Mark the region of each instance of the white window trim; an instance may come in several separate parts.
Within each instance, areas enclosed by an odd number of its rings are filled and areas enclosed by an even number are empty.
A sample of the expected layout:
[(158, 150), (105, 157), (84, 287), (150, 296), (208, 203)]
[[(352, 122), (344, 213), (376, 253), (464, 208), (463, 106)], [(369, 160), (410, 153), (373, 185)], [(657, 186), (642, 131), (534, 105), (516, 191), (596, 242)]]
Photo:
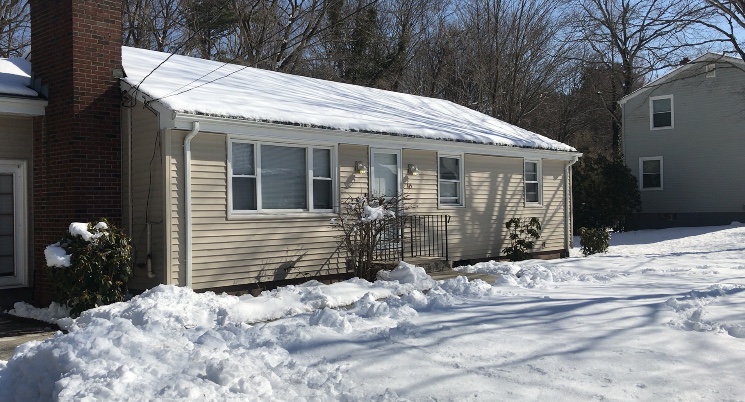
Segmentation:
[[(452, 153), (437, 153), (437, 200), (439, 208), (461, 208), (465, 207), (465, 184), (464, 154)], [(441, 198), (440, 193), (440, 158), (444, 157), (447, 158), (459, 159), (460, 163), (459, 164), (459, 189), (460, 199), (458, 204), (444, 204), (440, 202)]]
[(28, 286), (27, 255), (27, 162), (23, 160), (0, 160), (0, 173), (12, 174), (14, 178), (14, 218), (15, 226), (14, 230), (15, 276), (0, 277), (0, 289), (5, 288), (24, 287)]
[[(664, 96), (649, 97), (649, 120), (650, 130), (664, 130), (673, 129), (675, 123), (674, 102), (673, 95), (662, 95)], [(654, 127), (654, 110), (653, 105), (655, 100), (660, 100), (663, 99), (670, 99), (671, 126), (661, 127)]]
[(374, 164), (374, 153), (382, 153), (397, 154), (397, 195), (401, 195), (403, 191), (402, 182), (403, 174), (402, 149), (378, 148), (370, 148), (369, 153), (369, 163), (370, 165), (368, 171), (368, 190), (370, 195), (377, 196), (373, 192)]
[[(319, 143), (259, 141), (242, 138), (227, 137), (227, 205), (228, 219), (240, 219), (264, 217), (274, 218), (279, 217), (295, 217), (299, 218), (329, 215), (335, 213), (335, 208), (329, 209), (313, 209), (313, 195), (312, 191), (313, 185), (313, 154), (312, 149), (325, 149), (330, 150), (330, 163), (332, 187), (332, 206), (338, 205), (339, 194), (338, 177), (337, 146)], [(295, 209), (286, 210), (280, 209), (262, 209), (261, 195), (261, 145), (267, 145), (302, 148), (306, 149), (306, 193), (308, 210)], [(245, 143), (254, 145), (257, 210), (233, 210), (233, 196), (232, 143)]]
[[(525, 206), (542, 206), (543, 196), (543, 188), (542, 165), (542, 159), (524, 159), (523, 162), (523, 200)], [(525, 163), (536, 163), (537, 178), (538, 188), (538, 202), (528, 202), (527, 197), (526, 184), (529, 182), (525, 180), (526, 176), (525, 169)], [(534, 183), (532, 181), (529, 183)]]
[[(653, 157), (639, 157), (639, 185), (640, 191), (658, 191), (663, 190), (664, 186), (664, 162), (662, 156), (657, 156)], [(643, 188), (643, 162), (651, 160), (660, 160), (660, 187)]]

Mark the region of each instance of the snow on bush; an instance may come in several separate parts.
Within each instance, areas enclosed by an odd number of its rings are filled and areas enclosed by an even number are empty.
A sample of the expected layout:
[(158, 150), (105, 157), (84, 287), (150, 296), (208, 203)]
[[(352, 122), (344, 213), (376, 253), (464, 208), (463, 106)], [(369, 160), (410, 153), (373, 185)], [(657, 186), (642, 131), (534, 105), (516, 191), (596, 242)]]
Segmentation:
[(59, 242), (53, 244), (46, 247), (44, 251), (47, 266), (52, 267), (56, 267), (63, 268), (70, 267), (70, 260), (71, 256), (67, 254), (67, 251), (61, 247)]

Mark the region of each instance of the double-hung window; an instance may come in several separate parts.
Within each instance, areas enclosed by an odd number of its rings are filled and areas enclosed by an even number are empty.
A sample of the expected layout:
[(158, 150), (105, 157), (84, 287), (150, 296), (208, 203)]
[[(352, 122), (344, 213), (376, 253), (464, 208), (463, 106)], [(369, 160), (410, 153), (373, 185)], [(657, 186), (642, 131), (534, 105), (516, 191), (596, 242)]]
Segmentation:
[(439, 204), (451, 206), (463, 206), (463, 170), (462, 157), (458, 156), (439, 156)]
[(541, 177), (541, 172), (540, 161), (534, 161), (526, 160), (524, 163), (524, 196), (526, 204), (540, 204), (541, 200), (540, 193), (541, 185), (540, 181)]
[(650, 129), (666, 129), (673, 128), (674, 124), (673, 95), (667, 95), (650, 98)]
[(230, 206), (233, 213), (304, 211), (333, 211), (333, 161), (331, 148), (241, 141), (230, 141)]
[(663, 159), (660, 155), (659, 157), (645, 157), (639, 159), (640, 179), (640, 185), (642, 190), (662, 190), (663, 186)]

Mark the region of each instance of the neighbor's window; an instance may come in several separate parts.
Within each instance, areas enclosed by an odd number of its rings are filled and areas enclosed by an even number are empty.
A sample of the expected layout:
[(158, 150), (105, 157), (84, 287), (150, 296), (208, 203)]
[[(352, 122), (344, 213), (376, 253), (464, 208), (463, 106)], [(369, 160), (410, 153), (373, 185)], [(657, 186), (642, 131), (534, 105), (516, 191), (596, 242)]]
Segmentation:
[(649, 158), (640, 158), (640, 163), (639, 161), (641, 176), (641, 189), (646, 190), (657, 189), (661, 190), (663, 186), (663, 157), (651, 157)]
[(524, 161), (524, 174), (525, 196), (525, 202), (537, 204), (540, 203), (540, 165), (538, 161)]
[(652, 129), (673, 128), (673, 98), (672, 95), (666, 96), (650, 98), (651, 127)]
[(315, 147), (281, 145), (231, 141), (231, 189), (232, 211), (240, 212), (245, 211), (327, 211), (333, 209), (332, 149)]
[(463, 191), (462, 168), (462, 158), (459, 156), (439, 156), (439, 204), (446, 205), (463, 206)]

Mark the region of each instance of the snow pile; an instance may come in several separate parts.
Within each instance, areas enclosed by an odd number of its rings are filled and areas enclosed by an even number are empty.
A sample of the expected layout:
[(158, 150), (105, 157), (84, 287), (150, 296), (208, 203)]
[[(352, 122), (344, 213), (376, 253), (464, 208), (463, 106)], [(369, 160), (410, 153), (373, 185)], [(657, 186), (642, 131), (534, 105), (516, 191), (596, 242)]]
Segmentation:
[[(731, 285), (717, 284), (711, 286), (704, 291), (692, 291), (682, 297), (671, 297), (664, 304), (677, 313), (678, 317), (671, 320), (668, 324), (672, 327), (687, 330), (703, 332), (715, 332), (724, 333), (737, 338), (745, 338), (745, 317), (732, 317), (730, 308), (725, 304), (723, 309), (727, 311), (724, 316), (727, 321), (723, 322), (716, 319), (716, 313), (710, 314), (710, 305), (716, 306), (724, 298), (745, 291), (745, 285)], [(738, 319), (742, 323), (731, 322)]]
[(567, 145), (448, 101), (280, 73), (242, 66), (141, 49), (124, 47), (122, 54), (124, 68), (127, 73), (124, 84), (146, 94), (148, 99), (161, 103), (175, 112), (336, 129), (344, 131), (360, 131), (439, 140), (569, 151), (577, 151)]
[(72, 323), (72, 319), (70, 319), (70, 310), (67, 306), (61, 305), (53, 301), (48, 308), (37, 308), (29, 304), (22, 302), (18, 302), (14, 304), (14, 308), (6, 312), (15, 316), (32, 319), (58, 325), (65, 330)]
[(53, 244), (46, 247), (44, 251), (47, 267), (57, 267), (59, 268), (70, 267), (71, 263), (70, 258), (72, 256), (67, 254), (66, 250), (61, 247), (59, 242)]
[[(361, 399), (375, 398), (380, 395), (362, 395), (346, 376), (344, 369), (327, 363), (301, 364), (291, 356), (290, 350), (310, 342), (312, 334), (349, 334), (356, 328), (368, 326), (367, 320), (381, 321), (384, 329), (373, 332), (379, 335), (398, 322), (417, 316), (416, 307), (441, 309), (453, 304), (453, 295), (447, 295), (448, 303), (442, 302), (446, 287), (425, 295), (414, 288), (433, 281), (417, 267), (403, 266), (390, 273), (404, 280), (405, 284), (382, 281), (371, 283), (358, 279), (330, 285), (314, 282), (301, 286), (288, 286), (254, 297), (195, 293), (188, 289), (162, 285), (145, 292), (128, 302), (117, 303), (86, 311), (70, 326), (68, 334), (60, 334), (44, 342), (31, 342), (18, 348), (14, 356), (0, 372), (0, 400), (78, 399), (90, 395), (109, 400), (195, 399), (210, 400), (238, 399), (242, 400)], [(248, 322), (280, 318), (291, 320), (251, 326)], [(477, 294), (465, 287), (460, 293)]]
[[(550, 261), (526, 261), (512, 264), (490, 263), (462, 269), (500, 274), (521, 288), (519, 292), (461, 276), (433, 283), (419, 269), (404, 264), (384, 275), (398, 279), (371, 283), (357, 279), (327, 286), (316, 282), (266, 292), (258, 297), (199, 294), (183, 288), (160, 286), (130, 300), (84, 312), (67, 334), (59, 333), (48, 341), (23, 344), (9, 361), (0, 363), (0, 401), (50, 400), (365, 400), (382, 401), (473, 400), (744, 400), (745, 392), (740, 369), (745, 353), (742, 339), (745, 326), (745, 279), (742, 275), (745, 227), (661, 230), (653, 234), (625, 233), (614, 236), (620, 243), (603, 255)], [(688, 253), (689, 235), (695, 237), (695, 252)], [(659, 253), (658, 244), (668, 244), (670, 251)], [(640, 235), (649, 241), (632, 244)], [(689, 271), (707, 271), (697, 276)]]
[(382, 206), (372, 207), (368, 205), (363, 206), (363, 211), (361, 219), (362, 222), (367, 222), (385, 219), (385, 218), (390, 217), (395, 217), (395, 213), (391, 210), (387, 210)]
[[(46, 247), (44, 251), (47, 266), (60, 268), (69, 267), (71, 263), (70, 259), (71, 255), (68, 255), (66, 250), (62, 247), (60, 243), (57, 242)], [(88, 223), (74, 222), (69, 225), (68, 232), (73, 236), (78, 236), (87, 242), (95, 241), (95, 239), (101, 236), (103, 232), (91, 233), (88, 229)], [(103, 230), (109, 229), (105, 222), (98, 222), (94, 227), (94, 229)]]
[(401, 261), (397, 267), (393, 271), (382, 270), (378, 272), (378, 278), (388, 281), (396, 281), (401, 284), (409, 284), (418, 290), (426, 290), (434, 287), (436, 283), (426, 272), (423, 268)]
[(549, 263), (535, 264), (533, 260), (519, 263), (490, 261), (467, 266), (453, 268), (457, 271), (467, 273), (487, 274), (496, 276), (495, 285), (506, 286), (514, 286), (526, 288), (531, 288), (551, 286), (558, 282), (580, 281), (585, 282), (607, 282), (619, 276), (615, 272), (603, 273), (579, 274), (553, 266)]
[[(70, 224), (68, 231), (73, 236), (80, 236), (84, 240), (88, 242), (94, 241), (94, 240), (103, 234), (99, 232), (95, 234), (91, 233), (88, 229), (88, 223), (74, 222)], [(103, 230), (109, 229), (105, 222), (98, 222), (94, 227), (94, 229)]]

